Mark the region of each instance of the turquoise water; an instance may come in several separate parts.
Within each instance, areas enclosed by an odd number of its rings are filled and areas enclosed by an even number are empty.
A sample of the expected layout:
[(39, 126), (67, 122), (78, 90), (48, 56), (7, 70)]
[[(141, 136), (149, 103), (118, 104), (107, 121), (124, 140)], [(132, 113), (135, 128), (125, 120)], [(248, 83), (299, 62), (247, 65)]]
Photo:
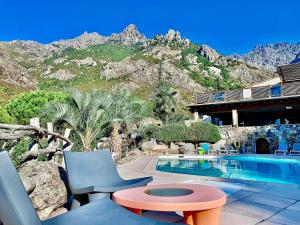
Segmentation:
[(220, 158), (210, 159), (199, 159), (195, 160), (175, 159), (159, 159), (157, 166), (157, 170), (167, 172), (187, 174), (232, 179), (252, 180), (255, 181), (270, 182), (294, 184), (300, 184), (300, 161), (292, 159), (281, 159), (257, 157), (233, 156), (225, 156)]

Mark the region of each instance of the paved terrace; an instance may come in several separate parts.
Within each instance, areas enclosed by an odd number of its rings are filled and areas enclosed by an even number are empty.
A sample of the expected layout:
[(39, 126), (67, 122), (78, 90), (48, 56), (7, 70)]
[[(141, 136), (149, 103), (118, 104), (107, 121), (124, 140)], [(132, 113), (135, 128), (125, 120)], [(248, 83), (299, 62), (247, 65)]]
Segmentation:
[(233, 181), (229, 180), (221, 180), (217, 178), (211, 178), (192, 175), (179, 174), (156, 171), (155, 169), (157, 161), (157, 157), (145, 156), (130, 162), (119, 167), (120, 174), (125, 178), (134, 178), (144, 176), (153, 176), (154, 180), (152, 184), (183, 182), (205, 184), (210, 184), (223, 187), (222, 186), (230, 185), (235, 186), (228, 197), (227, 203), (223, 210), (221, 222), (221, 225), (300, 225), (300, 185), (292, 185), (238, 180)]

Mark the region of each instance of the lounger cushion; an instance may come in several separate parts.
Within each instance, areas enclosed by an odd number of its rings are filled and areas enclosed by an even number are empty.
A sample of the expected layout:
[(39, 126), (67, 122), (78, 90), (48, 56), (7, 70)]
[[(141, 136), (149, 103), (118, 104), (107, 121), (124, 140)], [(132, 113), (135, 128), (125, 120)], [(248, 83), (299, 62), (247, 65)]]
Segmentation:
[(117, 225), (173, 225), (169, 223), (159, 222), (139, 216), (131, 212), (116, 204), (111, 200), (107, 198), (94, 202), (93, 202), (81, 207), (64, 214), (58, 216), (42, 222), (43, 225), (108, 225), (110, 224)]
[(152, 177), (147, 177), (136, 179), (130, 180), (126, 180), (122, 179), (118, 173), (116, 166), (110, 154), (109, 150), (100, 150), (102, 151), (82, 152), (64, 152), (65, 161), (68, 174), (68, 179), (70, 188), (73, 194), (83, 194), (93, 192), (113, 192), (127, 188), (134, 187), (144, 186), (153, 180)]

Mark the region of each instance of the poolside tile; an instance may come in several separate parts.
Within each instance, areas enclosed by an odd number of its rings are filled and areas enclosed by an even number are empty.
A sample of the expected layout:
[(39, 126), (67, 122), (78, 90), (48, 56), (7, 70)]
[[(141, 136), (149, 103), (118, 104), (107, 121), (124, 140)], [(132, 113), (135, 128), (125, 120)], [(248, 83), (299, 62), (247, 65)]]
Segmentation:
[(283, 185), (285, 186), (279, 186), (273, 187), (265, 191), (261, 192), (261, 194), (266, 195), (270, 195), (278, 197), (290, 199), (295, 200), (300, 200), (300, 191), (299, 187), (287, 185)]
[(228, 196), (227, 203), (228, 204), (230, 204), (237, 201), (245, 198), (254, 194), (255, 194), (255, 193), (243, 190), (239, 190), (241, 191), (238, 191)]
[(289, 225), (300, 225), (300, 216), (299, 212), (292, 210), (283, 210), (269, 219), (270, 222), (272, 222)]
[(231, 212), (223, 210), (222, 212), (221, 219), (221, 225), (254, 225), (261, 221), (261, 219), (259, 218), (255, 218), (250, 216), (234, 213), (236, 212)]
[(266, 219), (270, 217), (276, 213), (277, 212), (281, 210), (281, 209), (276, 207), (253, 203), (240, 200), (238, 201), (233, 203), (225, 207), (224, 208), (225, 211), (229, 211), (234, 213), (239, 214), (250, 216), (255, 218)]
[(289, 210), (293, 210), (299, 212), (300, 212), (300, 201), (296, 202), (296, 203), (292, 205), (287, 208)]
[(262, 222), (256, 225), (287, 225), (285, 224), (275, 223), (268, 221), (264, 221)]
[(296, 201), (289, 199), (272, 196), (268, 196), (270, 197), (266, 198), (266, 195), (258, 194), (254, 194), (254, 195), (244, 198), (243, 201), (247, 201), (249, 202), (261, 204), (271, 206), (280, 208), (284, 208), (294, 203)]

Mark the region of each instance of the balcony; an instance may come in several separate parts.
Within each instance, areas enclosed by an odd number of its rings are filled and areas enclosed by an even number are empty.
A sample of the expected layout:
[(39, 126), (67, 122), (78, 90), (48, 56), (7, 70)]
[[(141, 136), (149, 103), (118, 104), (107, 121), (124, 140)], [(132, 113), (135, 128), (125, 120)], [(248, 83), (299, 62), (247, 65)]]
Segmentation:
[(279, 98), (287, 97), (292, 96), (300, 96), (300, 81), (294, 82), (272, 85), (274, 86), (265, 86), (255, 87), (237, 90), (223, 91), (216, 92), (212, 93), (205, 93), (197, 95), (195, 100), (197, 104), (205, 104), (224, 103), (249, 101), (266, 99)]

